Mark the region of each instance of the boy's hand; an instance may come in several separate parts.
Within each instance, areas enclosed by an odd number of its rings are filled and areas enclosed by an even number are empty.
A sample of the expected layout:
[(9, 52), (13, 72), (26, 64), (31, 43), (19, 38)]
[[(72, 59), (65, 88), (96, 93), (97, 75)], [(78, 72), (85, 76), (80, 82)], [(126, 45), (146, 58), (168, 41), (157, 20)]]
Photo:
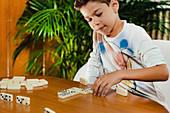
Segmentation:
[(123, 78), (121, 72), (120, 74), (121, 70), (113, 72), (112, 72), (108, 74), (103, 75), (96, 80), (94, 84), (93, 89), (94, 95), (98, 94), (98, 96), (101, 96), (101, 94), (103, 90), (105, 87), (106, 86), (107, 86), (103, 95), (104, 96), (106, 96), (110, 89), (113, 85), (117, 84), (122, 81)]

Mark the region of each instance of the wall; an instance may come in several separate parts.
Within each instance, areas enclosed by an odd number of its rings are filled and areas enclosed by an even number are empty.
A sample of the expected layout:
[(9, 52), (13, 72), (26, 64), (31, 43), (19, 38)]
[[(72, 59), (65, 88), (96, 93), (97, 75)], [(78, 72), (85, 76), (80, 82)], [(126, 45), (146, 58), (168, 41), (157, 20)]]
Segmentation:
[(0, 31), (0, 77), (4, 77), (18, 75), (23, 75), (26, 67), (22, 67), (25, 63), (29, 55), (29, 51), (27, 50), (22, 51), (20, 55), (16, 61), (16, 63), (14, 67), (12, 65), (12, 56), (14, 51), (16, 47), (16, 43), (12, 43), (12, 41), (17, 31), (15, 27), (16, 25), (17, 20), (21, 15), (26, 5), (27, 0), (0, 0), (0, 26), (1, 24)]

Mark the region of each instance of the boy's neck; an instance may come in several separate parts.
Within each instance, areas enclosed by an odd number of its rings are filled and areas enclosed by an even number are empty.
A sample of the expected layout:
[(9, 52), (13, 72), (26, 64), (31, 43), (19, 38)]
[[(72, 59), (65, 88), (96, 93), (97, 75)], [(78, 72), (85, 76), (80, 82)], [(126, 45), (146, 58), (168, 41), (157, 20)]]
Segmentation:
[(124, 25), (124, 21), (123, 23), (120, 19), (120, 21), (118, 21), (116, 25), (115, 25), (111, 34), (109, 35), (107, 35), (107, 37), (112, 38), (116, 37), (122, 30)]

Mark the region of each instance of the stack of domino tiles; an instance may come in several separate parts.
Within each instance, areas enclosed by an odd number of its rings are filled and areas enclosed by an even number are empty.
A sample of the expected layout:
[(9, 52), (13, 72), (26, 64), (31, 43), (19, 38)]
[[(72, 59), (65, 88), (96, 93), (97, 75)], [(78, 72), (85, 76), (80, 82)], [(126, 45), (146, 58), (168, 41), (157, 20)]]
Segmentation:
[(34, 88), (32, 87), (37, 87), (45, 85), (49, 84), (47, 83), (49, 82), (44, 79), (26, 79), (26, 85), (25, 86), (27, 90), (31, 90)]
[(15, 76), (17, 77), (13, 77), (12, 79), (7, 78), (3, 78), (0, 82), (0, 89), (6, 89), (19, 90), (21, 89), (21, 84), (20, 83), (25, 80), (25, 77), (23, 76), (19, 76), (21, 77)]
[[(0, 82), (0, 89), (5, 89), (20, 90), (21, 88), (21, 86), (25, 86), (27, 90), (31, 90), (34, 88), (32, 87), (37, 87), (45, 85), (49, 84), (47, 83), (49, 82), (44, 79), (26, 79), (25, 81), (25, 76), (15, 76), (11, 79), (7, 78), (3, 78)], [(30, 99), (29, 97), (19, 96), (20, 95), (16, 96), (16, 103), (26, 105), (30, 105)], [(7, 102), (12, 102), (13, 100), (13, 96), (12, 94), (4, 93), (0, 93), (0, 100), (9, 101)], [(44, 113), (55, 113), (54, 111), (48, 108), (44, 108)]]
[(38, 87), (41, 86), (49, 84), (47, 83), (49, 82), (44, 79), (26, 79), (25, 81), (25, 76), (15, 76), (11, 79), (7, 78), (3, 78), (0, 82), (0, 89), (4, 89), (15, 90), (20, 90), (21, 88), (21, 86), (25, 86), (27, 90), (33, 90), (34, 87)]
[(69, 88), (69, 89), (58, 92), (58, 98), (64, 99), (65, 98), (76, 95), (80, 93), (82, 94), (86, 94), (93, 93), (93, 92), (92, 88), (80, 89), (82, 88), (73, 87), (71, 88)]

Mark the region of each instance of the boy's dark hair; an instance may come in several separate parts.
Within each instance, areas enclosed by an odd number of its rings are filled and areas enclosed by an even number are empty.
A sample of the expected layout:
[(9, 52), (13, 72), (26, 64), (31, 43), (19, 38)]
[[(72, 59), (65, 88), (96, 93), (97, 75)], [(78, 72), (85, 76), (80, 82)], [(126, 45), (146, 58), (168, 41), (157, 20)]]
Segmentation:
[(109, 6), (109, 4), (111, 0), (75, 0), (74, 7), (76, 10), (80, 10), (81, 7), (86, 4), (90, 1), (94, 2), (98, 2), (105, 3)]

